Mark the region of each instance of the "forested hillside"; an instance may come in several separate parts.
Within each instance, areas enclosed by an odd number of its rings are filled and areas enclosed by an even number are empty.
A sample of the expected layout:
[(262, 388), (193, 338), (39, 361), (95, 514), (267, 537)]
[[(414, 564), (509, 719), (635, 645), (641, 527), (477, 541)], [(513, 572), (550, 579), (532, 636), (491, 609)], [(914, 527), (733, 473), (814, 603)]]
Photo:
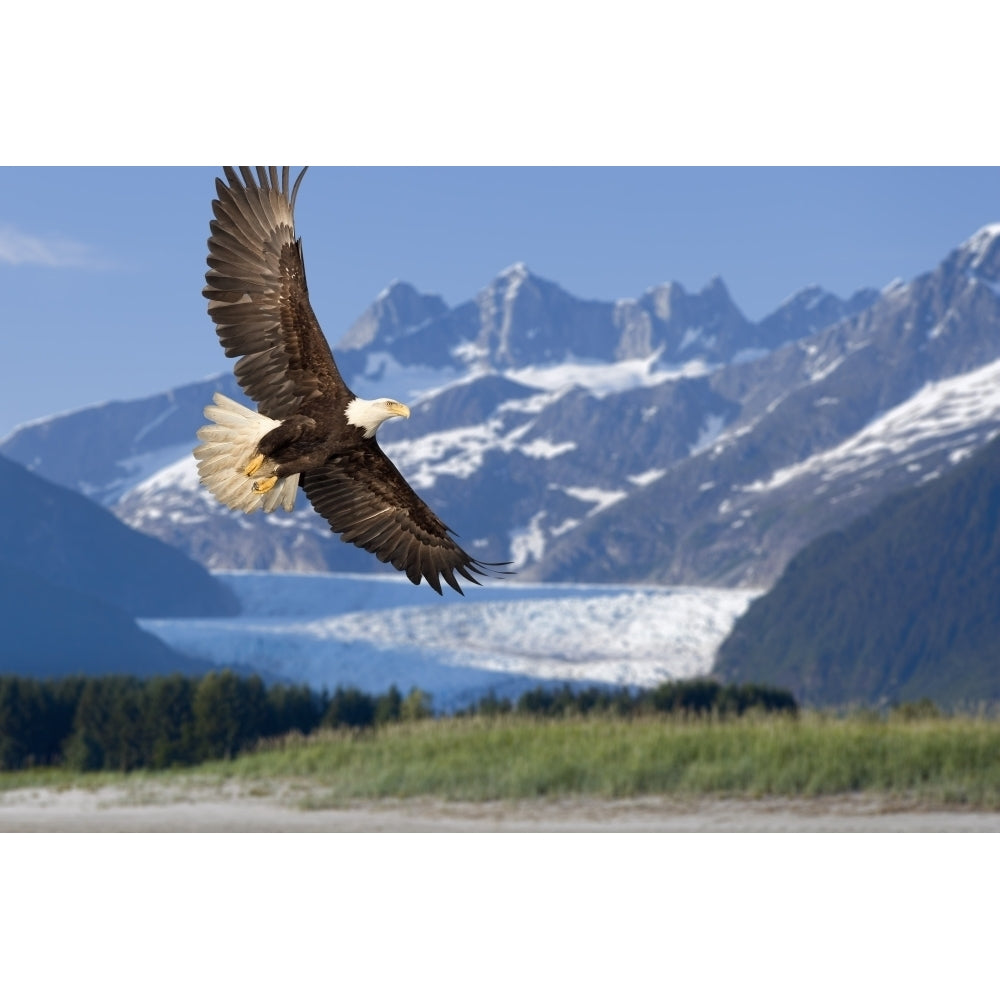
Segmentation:
[(787, 687), (807, 703), (826, 705), (850, 702), (885, 703), (928, 697), (943, 705), (967, 705), (1000, 699), (1000, 442), (999, 438), (945, 476), (888, 499), (868, 515), (811, 543), (793, 560), (772, 590), (752, 604), (719, 650), (714, 671), (724, 679), (763, 682)]

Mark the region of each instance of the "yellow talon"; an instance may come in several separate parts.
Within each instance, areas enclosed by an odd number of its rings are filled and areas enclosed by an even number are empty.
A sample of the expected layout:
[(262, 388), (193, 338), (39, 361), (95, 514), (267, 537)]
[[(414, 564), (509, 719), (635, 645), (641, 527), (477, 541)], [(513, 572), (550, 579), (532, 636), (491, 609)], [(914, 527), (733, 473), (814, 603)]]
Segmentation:
[(254, 475), (262, 465), (264, 460), (264, 455), (261, 453), (254, 455), (244, 469), (244, 474), (249, 477)]
[(277, 475), (271, 475), (273, 476), (255, 481), (253, 487), (254, 492), (264, 493), (268, 492), (274, 487), (278, 480)]

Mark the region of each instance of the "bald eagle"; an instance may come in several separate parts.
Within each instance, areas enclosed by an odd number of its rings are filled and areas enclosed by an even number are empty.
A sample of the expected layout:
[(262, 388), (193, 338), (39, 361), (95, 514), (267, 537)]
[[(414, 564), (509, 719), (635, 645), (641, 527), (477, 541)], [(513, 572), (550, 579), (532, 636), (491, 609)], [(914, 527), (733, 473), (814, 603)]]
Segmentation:
[(450, 530), (417, 495), (376, 442), (376, 430), (387, 419), (410, 416), (407, 405), (392, 399), (361, 400), (346, 386), (310, 305), (300, 240), (296, 237), (293, 212), (304, 169), (289, 189), (289, 168), (258, 169), (225, 167), (226, 183), (217, 178), (204, 295), (226, 356), (239, 358), (233, 371), (241, 388), (258, 405), (257, 413), (218, 393), (204, 415), (213, 422), (197, 431), (202, 443), (194, 450), (201, 482), (227, 507), (245, 512), (291, 510), (300, 484), (314, 509), (329, 522), (332, 531), (406, 574), (415, 585), (425, 579), (440, 595), (442, 579), (461, 594), (456, 574), (475, 584), (499, 564), (483, 563), (467, 554), (451, 536)]

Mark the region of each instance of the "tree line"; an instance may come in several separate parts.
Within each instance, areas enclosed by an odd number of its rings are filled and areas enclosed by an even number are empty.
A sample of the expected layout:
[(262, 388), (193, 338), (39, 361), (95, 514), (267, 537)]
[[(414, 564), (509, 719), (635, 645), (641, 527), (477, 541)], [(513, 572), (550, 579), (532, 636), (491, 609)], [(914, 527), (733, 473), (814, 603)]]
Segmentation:
[[(192, 765), (205, 760), (232, 757), (264, 740), (296, 731), (306, 735), (321, 727), (362, 729), (432, 716), (431, 696), (415, 687), (404, 697), (395, 686), (379, 696), (340, 686), (333, 693), (317, 692), (304, 685), (266, 684), (259, 678), (223, 670), (197, 678), (178, 674), (142, 679), (127, 677), (76, 677), (48, 680), (0, 676), (0, 769), (14, 770), (32, 766), (65, 766), (79, 770), (122, 770)], [(707, 680), (670, 682), (648, 691), (606, 688), (541, 687), (525, 692), (515, 701), (490, 695), (458, 714), (492, 716), (513, 713), (549, 717), (596, 712), (633, 716), (652, 712), (694, 714), (741, 714), (749, 709), (794, 712), (797, 704), (789, 693), (759, 685), (723, 685)]]
[(179, 674), (142, 679), (124, 676), (78, 677), (50, 680), (0, 676), (0, 769), (11, 770), (32, 766), (65, 766), (81, 770), (126, 770), (190, 765), (209, 759), (230, 758), (264, 739), (297, 731), (307, 735), (322, 725), (362, 727), (430, 714), (429, 697), (417, 690), (404, 697), (395, 687), (376, 697), (351, 688), (319, 693), (304, 685), (265, 684), (256, 676), (242, 676), (226, 669), (196, 678)]
[(785, 690), (752, 683), (723, 685), (713, 679), (697, 679), (665, 682), (652, 689), (611, 688), (597, 685), (576, 689), (567, 684), (561, 687), (539, 687), (525, 692), (515, 701), (490, 694), (459, 714), (496, 715), (511, 713), (553, 717), (598, 713), (629, 717), (653, 714), (693, 716), (735, 716), (751, 711), (797, 713), (798, 706), (792, 694)]

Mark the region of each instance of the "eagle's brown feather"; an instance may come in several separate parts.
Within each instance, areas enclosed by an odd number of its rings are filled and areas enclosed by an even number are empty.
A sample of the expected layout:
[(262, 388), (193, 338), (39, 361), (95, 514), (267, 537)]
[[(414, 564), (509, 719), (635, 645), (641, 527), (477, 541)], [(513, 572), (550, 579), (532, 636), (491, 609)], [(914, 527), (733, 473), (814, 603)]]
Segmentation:
[(348, 421), (345, 408), (356, 398), (344, 382), (310, 304), (301, 244), (294, 229), (294, 201), (305, 169), (289, 190), (289, 171), (258, 167), (256, 173), (247, 168), (225, 167), (226, 181), (217, 180), (204, 295), (226, 356), (238, 359), (233, 369), (238, 382), (263, 415), (282, 424), (262, 436), (257, 445), (280, 478), (300, 474), (303, 489), (315, 509), (344, 540), (363, 548), (401, 571), (415, 584), (425, 579), (440, 594), (442, 580), (461, 593), (456, 575), (474, 583), (494, 566), (474, 559), (459, 546), (446, 526), (409, 485), (369, 433)]

